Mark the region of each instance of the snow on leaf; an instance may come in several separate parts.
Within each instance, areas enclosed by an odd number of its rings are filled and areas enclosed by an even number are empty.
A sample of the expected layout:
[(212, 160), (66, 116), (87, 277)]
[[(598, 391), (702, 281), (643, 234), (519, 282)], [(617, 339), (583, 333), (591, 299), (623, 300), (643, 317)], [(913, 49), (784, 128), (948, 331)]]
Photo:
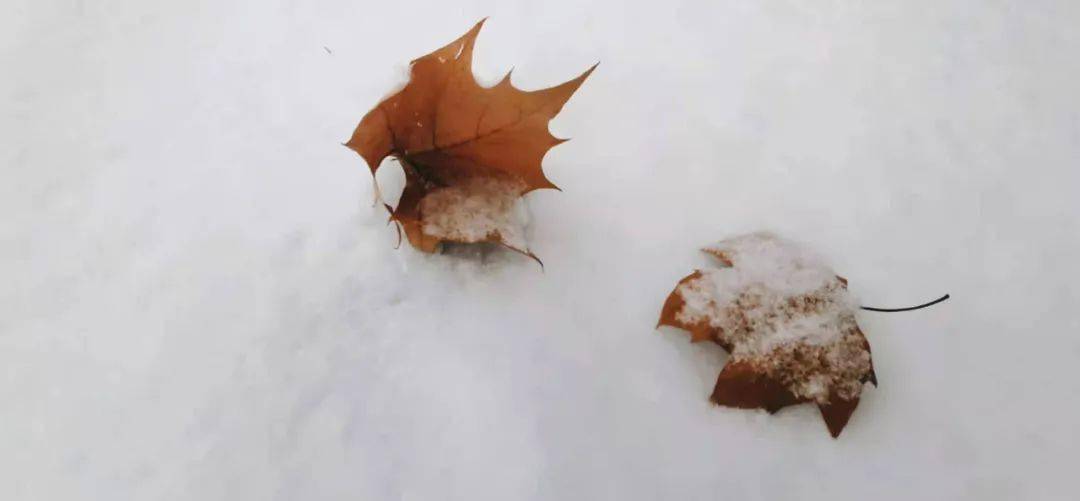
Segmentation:
[(483, 177), (476, 177), (459, 184), (434, 189), (421, 201), (420, 210), (424, 215), (422, 230), (424, 234), (444, 240), (458, 242), (498, 242), (521, 252), (527, 252), (523, 230), (527, 220), (527, 214), (522, 206), (520, 195), (521, 185), (520, 181)]
[(753, 233), (722, 241), (703, 250), (720, 261), (721, 267), (697, 271), (681, 280), (664, 304), (658, 324), (676, 327), (689, 331), (693, 342), (712, 340), (731, 354), (731, 358), (718, 377), (711, 399), (715, 404), (743, 408), (762, 408), (772, 413), (786, 406), (806, 402), (816, 402), (833, 438), (839, 435), (857, 406), (864, 382), (876, 383), (868, 342), (856, 323), (854, 313), (857, 307), (847, 291), (846, 281), (837, 275), (817, 256), (800, 246), (767, 233)]

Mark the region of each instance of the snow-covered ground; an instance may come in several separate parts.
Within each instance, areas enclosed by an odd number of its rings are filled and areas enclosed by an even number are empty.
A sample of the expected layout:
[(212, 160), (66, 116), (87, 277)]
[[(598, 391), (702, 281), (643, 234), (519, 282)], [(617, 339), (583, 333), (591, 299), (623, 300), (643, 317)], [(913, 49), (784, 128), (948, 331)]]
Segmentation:
[[(0, 500), (484, 499), (763, 500), (1067, 499), (1075, 485), (1080, 355), (1080, 200), (1080, 3), (1073, 0), (580, 2), (576, 1), (184, 1), (4, 0), (0, 16)], [(362, 159), (341, 145), (363, 114), (404, 78), (407, 62), (457, 37), (483, 16), (491, 16), (476, 46), (476, 73), (490, 83), (514, 66), (517, 86), (534, 89), (570, 79), (599, 59), (601, 64), (552, 125), (555, 134), (574, 138), (545, 157), (548, 176), (565, 190), (530, 194), (530, 244), (547, 269), (515, 253), (422, 255), (397, 242), (383, 210), (371, 207), (372, 182)], [(710, 262), (697, 248), (728, 236), (764, 228), (808, 244), (830, 259), (865, 305), (902, 307), (952, 292), (952, 301), (906, 314), (860, 313), (881, 386), (869, 389), (840, 439), (831, 439), (813, 406), (799, 406), (777, 414), (712, 407), (706, 399), (725, 356), (673, 329), (653, 330), (662, 302), (680, 277)], [(387, 194), (402, 183), (397, 166), (379, 172)]]

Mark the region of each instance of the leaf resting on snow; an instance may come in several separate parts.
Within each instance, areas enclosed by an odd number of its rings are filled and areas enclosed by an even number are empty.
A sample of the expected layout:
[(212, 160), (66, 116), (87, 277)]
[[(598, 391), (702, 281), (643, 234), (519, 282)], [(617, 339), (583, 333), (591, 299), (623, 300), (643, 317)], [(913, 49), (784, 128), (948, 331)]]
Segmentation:
[(846, 280), (838, 276), (815, 255), (793, 243), (766, 233), (754, 233), (722, 241), (703, 250), (719, 261), (720, 267), (696, 271), (681, 280), (665, 302), (658, 324), (676, 327), (689, 331), (693, 342), (713, 341), (730, 353), (732, 357), (719, 375), (711, 400), (716, 404), (741, 408), (761, 408), (772, 413), (786, 406), (806, 402), (816, 403), (833, 438), (839, 435), (857, 406), (864, 382), (876, 383), (869, 344), (855, 321), (856, 305), (848, 293)]
[(385, 99), (364, 116), (346, 145), (362, 156), (373, 174), (388, 155), (400, 161), (406, 176), (406, 185), (397, 207), (391, 209), (391, 220), (400, 224), (413, 247), (432, 253), (441, 242), (477, 243), (484, 242), (498, 243), (531, 256), (524, 241), (520, 197), (535, 189), (557, 187), (544, 176), (540, 162), (549, 149), (564, 140), (551, 136), (547, 125), (596, 66), (572, 80), (551, 88), (526, 92), (512, 86), (509, 73), (495, 87), (483, 88), (475, 80), (472, 70), (472, 51), (483, 20), (462, 37), (436, 51), (412, 61), (410, 79), (405, 88)]

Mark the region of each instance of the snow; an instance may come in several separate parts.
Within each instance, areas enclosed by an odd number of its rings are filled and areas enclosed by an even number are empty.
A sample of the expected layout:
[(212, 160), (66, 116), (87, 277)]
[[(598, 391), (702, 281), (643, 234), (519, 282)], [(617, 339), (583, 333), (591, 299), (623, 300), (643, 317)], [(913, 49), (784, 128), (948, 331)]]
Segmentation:
[[(713, 326), (730, 331), (738, 330), (727, 313), (729, 309), (736, 308), (750, 296), (756, 300), (751, 311), (757, 311), (760, 322), (769, 321), (768, 310), (787, 309), (787, 300), (810, 295), (819, 296), (822, 300), (849, 309), (855, 303), (839, 285), (837, 274), (807, 248), (767, 232), (756, 232), (729, 238), (705, 248), (705, 252), (714, 255), (720, 262), (720, 267), (701, 270), (701, 277), (684, 284), (677, 289), (686, 304), (676, 315), (680, 321), (691, 324), (704, 320)], [(763, 330), (750, 325), (749, 330)]]
[(855, 319), (856, 303), (834, 271), (806, 247), (767, 232), (756, 232), (726, 239), (704, 250), (719, 259), (721, 267), (698, 270), (698, 275), (678, 285), (675, 291), (684, 301), (675, 318), (683, 325), (707, 325), (714, 328), (719, 341), (730, 348), (733, 361), (747, 361), (786, 386), (794, 395), (826, 404), (836, 395), (845, 400), (857, 399), (871, 370), (871, 358)]
[(781, 294), (791, 296), (804, 295), (827, 285), (835, 279), (837, 273), (828, 266), (824, 259), (807, 246), (785, 239), (765, 230), (728, 238), (704, 248), (704, 252), (712, 255), (729, 267), (723, 274), (729, 288), (740, 289), (753, 284), (760, 284)]
[[(342, 1), (49, 2), (9, 0), (0, 7), (0, 278), (0, 498), (7, 500), (132, 499), (876, 499), (1068, 499), (1072, 493), (1080, 396), (1078, 292), (1080, 145), (1077, 1), (758, 2), (374, 2)], [(453, 40), (486, 15), (475, 53), (478, 79), (493, 82), (513, 66), (515, 85), (529, 90), (555, 84), (600, 60), (601, 64), (552, 123), (554, 135), (573, 138), (544, 157), (545, 173), (562, 189), (531, 192), (528, 243), (546, 266), (509, 251), (488, 256), (423, 255), (401, 245), (373, 198), (371, 174), (357, 154), (341, 146), (364, 113), (399, 82), (409, 60)], [(673, 329), (653, 330), (662, 302), (679, 278), (711, 261), (697, 250), (717, 238), (766, 229), (813, 248), (848, 279), (853, 293), (870, 306), (909, 306), (951, 292), (948, 302), (905, 314), (858, 313), (881, 387), (867, 390), (839, 440), (831, 439), (812, 405), (773, 414), (712, 406), (707, 399), (726, 355)], [(388, 163), (378, 172), (385, 194), (398, 193), (401, 167)]]
[(516, 180), (474, 176), (454, 185), (435, 189), (420, 202), (420, 212), (422, 216), (424, 234), (455, 242), (485, 242), (494, 239), (522, 252), (527, 252), (528, 246), (525, 235), (528, 218), (528, 213), (521, 195), (525, 190), (524, 183)]

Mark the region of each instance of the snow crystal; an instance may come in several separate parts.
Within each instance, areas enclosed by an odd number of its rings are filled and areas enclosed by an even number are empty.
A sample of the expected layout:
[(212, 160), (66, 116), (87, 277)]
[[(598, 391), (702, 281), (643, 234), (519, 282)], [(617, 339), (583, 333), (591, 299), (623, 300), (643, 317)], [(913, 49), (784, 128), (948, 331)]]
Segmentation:
[(523, 251), (527, 249), (524, 230), (529, 218), (521, 197), (524, 187), (521, 182), (513, 180), (473, 177), (459, 184), (437, 189), (424, 198), (420, 207), (423, 223), (423, 232), (431, 236), (457, 242), (469, 243), (499, 241), (512, 248)]
[(677, 290), (685, 303), (677, 315), (678, 320), (687, 324), (706, 323), (717, 331), (720, 343), (730, 347), (734, 360), (753, 362), (784, 383), (795, 395), (824, 403), (829, 400), (831, 390), (846, 400), (858, 396), (864, 378), (870, 369), (870, 355), (854, 318), (854, 303), (841, 279), (818, 256), (795, 244), (767, 233), (756, 233), (725, 240), (704, 250), (724, 262), (725, 268), (701, 270), (699, 276), (680, 285)]

